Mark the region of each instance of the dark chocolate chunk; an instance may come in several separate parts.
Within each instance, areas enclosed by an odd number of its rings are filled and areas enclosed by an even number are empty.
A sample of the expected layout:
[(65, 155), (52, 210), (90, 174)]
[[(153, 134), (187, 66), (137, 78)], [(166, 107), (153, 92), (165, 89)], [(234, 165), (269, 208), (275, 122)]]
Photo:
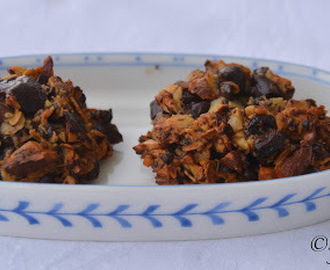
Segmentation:
[(234, 65), (229, 65), (231, 66), (227, 66), (221, 69), (218, 74), (219, 76), (219, 82), (227, 81), (231, 81), (238, 85), (241, 91), (245, 91), (245, 85), (244, 72), (242, 68), (238, 66)]
[(14, 148), (14, 144), (12, 138), (10, 137), (5, 137), (7, 138), (3, 138), (1, 139), (0, 154), (0, 160), (3, 160), (5, 158), (7, 151)]
[(275, 129), (276, 127), (276, 121), (274, 117), (271, 115), (268, 114), (264, 115), (258, 115), (252, 119), (248, 125), (247, 124), (246, 131), (249, 132), (251, 134), (261, 134), (266, 133), (272, 129)]
[(97, 178), (100, 172), (100, 167), (99, 162), (96, 162), (92, 170), (87, 173), (84, 175), (79, 176), (79, 181), (82, 181), (82, 183), (90, 181)]
[(280, 149), (285, 145), (285, 136), (281, 133), (277, 131), (275, 132), (273, 131), (268, 133), (261, 136), (255, 140), (254, 147), (256, 153), (258, 158), (260, 159), (267, 158)]
[(31, 78), (26, 76), (19, 76), (15, 80), (5, 81), (0, 82), (0, 92), (4, 92), (10, 94), (14, 96), (21, 107), (23, 113), (28, 116), (33, 116), (39, 109), (43, 108), (46, 100), (46, 96), (41, 87), (41, 85)]
[(153, 121), (156, 117), (158, 113), (163, 112), (163, 111), (158, 105), (156, 101), (155, 100), (151, 102), (150, 105), (150, 116)]
[(313, 151), (317, 154), (321, 152), (323, 148), (323, 144), (318, 142), (314, 142), (316, 143), (313, 143), (312, 148)]
[(37, 80), (37, 82), (41, 84), (45, 84), (47, 83), (49, 78), (54, 74), (52, 74), (53, 68), (53, 61), (51, 57), (49, 55), (44, 61), (43, 65), (41, 69), (41, 72)]
[(315, 167), (311, 165), (309, 165), (306, 170), (305, 170), (303, 174), (308, 174), (313, 173), (318, 171), (319, 170)]
[(110, 143), (114, 144), (123, 141), (122, 135), (119, 132), (116, 126), (112, 124), (111, 123), (113, 117), (111, 109), (107, 110), (96, 110), (91, 113), (93, 121), (94, 128), (106, 135)]
[(224, 157), (226, 155), (223, 153), (216, 152), (218, 151), (212, 146), (212, 148), (210, 150), (210, 160), (218, 160)]
[(113, 117), (111, 108), (108, 110), (96, 110), (92, 111), (92, 118), (98, 121), (105, 123), (110, 123)]
[(198, 118), (201, 114), (205, 113), (209, 110), (210, 106), (210, 101), (206, 100), (203, 101), (198, 103), (194, 103), (191, 108), (192, 110), (192, 114), (194, 118)]
[(57, 93), (56, 92), (55, 88), (47, 87), (45, 87), (44, 91), (47, 96), (48, 99), (51, 100), (51, 98), (56, 96)]
[(45, 127), (47, 132), (49, 136), (50, 137), (51, 137), (54, 131), (54, 129), (52, 125), (48, 124), (46, 124)]
[(39, 178), (38, 182), (41, 183), (61, 183), (61, 181), (59, 179), (59, 175), (58, 175), (55, 173), (51, 173), (49, 174), (44, 176), (40, 178)]
[(84, 124), (81, 118), (76, 114), (68, 112), (67, 111), (64, 115), (66, 123), (66, 128), (68, 132), (86, 134), (85, 127), (84, 129)]
[(322, 160), (328, 157), (329, 156), (329, 152), (327, 148), (328, 148), (326, 144), (318, 143), (320, 142), (316, 142), (312, 144), (312, 150), (316, 160)]
[(248, 154), (246, 157), (246, 162), (247, 164), (245, 169), (240, 177), (241, 177), (240, 180), (243, 181), (249, 181), (256, 180), (258, 179), (258, 175), (259, 163), (257, 159), (251, 154)]
[[(251, 82), (251, 86), (248, 90), (249, 94), (250, 94), (255, 97), (258, 97), (264, 95), (268, 98), (273, 97), (279, 97), (283, 96), (283, 95), (279, 88), (277, 84), (269, 79), (264, 75), (266, 69), (268, 70), (268, 68), (258, 68), (260, 69), (255, 70), (252, 76)], [(262, 72), (259, 71), (261, 70)]]
[(225, 178), (223, 177), (219, 177), (216, 179), (216, 183), (225, 183)]
[(186, 107), (190, 105), (191, 107), (191, 103), (197, 103), (203, 101), (203, 99), (198, 96), (198, 95), (190, 93), (189, 91), (183, 91), (182, 95), (181, 100), (186, 106)]
[(225, 134), (229, 137), (233, 136), (234, 134), (233, 127), (232, 129), (231, 125), (227, 124), (226, 125), (223, 130), (224, 134)]
[(74, 86), (75, 94), (78, 104), (82, 107), (84, 108), (88, 107), (86, 105), (86, 97), (84, 93), (83, 92), (80, 87), (76, 86), (75, 88)]
[(41, 136), (45, 138), (45, 139), (49, 139), (53, 134), (53, 130), (54, 132), (52, 125), (48, 124), (44, 125), (43, 127), (39, 126), (37, 129)]
[[(240, 92), (238, 91), (237, 90), (237, 84), (230, 83), (226, 82), (222, 83), (221, 82), (220, 89), (220, 96), (222, 96), (230, 100), (232, 100), (234, 98), (235, 94), (235, 92)], [(235, 88), (236, 85), (236, 90)]]
[(45, 132), (43, 128), (39, 127), (38, 126), (38, 131), (43, 138), (48, 139), (49, 138), (47, 133)]
[(242, 175), (239, 176), (241, 181), (253, 181), (258, 179), (258, 173), (253, 169), (249, 167), (248, 167), (243, 171)]
[(46, 176), (41, 177), (38, 182), (43, 183), (51, 183), (52, 182), (52, 178), (50, 176), (46, 175)]
[(165, 154), (161, 155), (161, 159), (165, 162), (164, 163), (168, 164), (172, 163), (172, 162), (174, 158), (173, 154), (172, 154), (168, 152)]
[(315, 107), (316, 107), (316, 101), (312, 99), (306, 99), (306, 102), (310, 105), (308, 106)]
[(105, 135), (106, 135), (108, 139), (111, 144), (115, 144), (123, 141), (123, 137), (122, 136), (119, 132), (116, 126), (117, 125), (109, 124), (108, 123), (107, 127)]
[(1, 88), (0, 90), (0, 101), (5, 102), (6, 98), (6, 93), (5, 92), (1, 92)]
[(217, 171), (220, 172), (227, 173), (231, 173), (234, 171), (232, 170), (224, 165), (225, 164), (219, 163), (217, 167)]

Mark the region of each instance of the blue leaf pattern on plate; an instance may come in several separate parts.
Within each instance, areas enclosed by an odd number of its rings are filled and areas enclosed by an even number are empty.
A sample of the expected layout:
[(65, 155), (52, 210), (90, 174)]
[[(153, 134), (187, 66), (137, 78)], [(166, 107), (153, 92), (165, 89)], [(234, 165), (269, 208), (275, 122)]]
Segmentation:
[(29, 201), (19, 201), (17, 207), (12, 209), (0, 208), (0, 221), (11, 221), (5, 213), (11, 213), (22, 217), (31, 225), (36, 225), (41, 223), (37, 216), (47, 216), (53, 218), (59, 222), (63, 227), (72, 227), (75, 225), (70, 219), (79, 217), (87, 221), (95, 228), (102, 228), (105, 218), (110, 218), (116, 221), (123, 228), (133, 228), (131, 221), (135, 218), (141, 218), (146, 220), (154, 228), (163, 227), (165, 218), (176, 219), (179, 223), (181, 227), (193, 227), (193, 216), (207, 217), (211, 221), (213, 225), (220, 225), (225, 223), (225, 216), (229, 214), (244, 214), (249, 222), (255, 222), (259, 220), (264, 210), (275, 210), (279, 218), (283, 218), (290, 215), (290, 205), (304, 205), (307, 213), (317, 209), (317, 200), (324, 198), (330, 198), (330, 193), (321, 194), (327, 187), (322, 187), (317, 189), (305, 198), (297, 200), (292, 199), (298, 195), (294, 192), (286, 195), (275, 203), (271, 204), (265, 204), (270, 199), (266, 197), (261, 197), (254, 200), (246, 206), (236, 209), (235, 208), (229, 209), (233, 204), (228, 201), (221, 202), (206, 211), (197, 211), (200, 205), (196, 203), (187, 204), (176, 211), (166, 213), (159, 211), (163, 207), (158, 204), (154, 204), (147, 206), (142, 212), (131, 212), (132, 206), (127, 204), (118, 205), (114, 210), (105, 212), (100, 211), (100, 203), (91, 203), (78, 212), (67, 212), (63, 210), (65, 204), (61, 203), (55, 203), (49, 211), (41, 211), (29, 210), (31, 206)]

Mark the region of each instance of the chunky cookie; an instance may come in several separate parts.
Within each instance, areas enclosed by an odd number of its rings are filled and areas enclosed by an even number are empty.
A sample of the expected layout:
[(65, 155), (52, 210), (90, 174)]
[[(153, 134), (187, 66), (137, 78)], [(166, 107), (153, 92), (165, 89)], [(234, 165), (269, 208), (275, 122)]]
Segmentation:
[(112, 116), (112, 110), (100, 110), (87, 108), (85, 96), (80, 88), (73, 85), (70, 80), (65, 82), (59, 77), (53, 75), (53, 59), (49, 57), (44, 60), (43, 66), (31, 69), (15, 66), (8, 70), (8, 75), (0, 80), (0, 155), (1, 179), (7, 181), (16, 181), (50, 183), (67, 183), (71, 184), (82, 183), (95, 179), (99, 173), (99, 161), (112, 156), (113, 152), (112, 144), (122, 142), (122, 137), (115, 125), (111, 124)]
[(324, 170), (330, 168), (330, 121), (323, 106), (317, 106), (313, 99), (299, 101), (292, 99), (295, 90), (290, 81), (275, 74), (267, 67), (258, 68), (253, 71), (242, 65), (231, 63), (207, 61), (205, 65), (205, 71), (199, 70), (192, 71), (186, 80), (177, 82), (160, 91), (150, 105), (153, 129), (145, 135), (141, 136), (138, 145), (133, 148), (142, 157), (144, 165), (154, 170), (157, 184), (185, 184), (224, 183), (271, 179), (299, 175)]

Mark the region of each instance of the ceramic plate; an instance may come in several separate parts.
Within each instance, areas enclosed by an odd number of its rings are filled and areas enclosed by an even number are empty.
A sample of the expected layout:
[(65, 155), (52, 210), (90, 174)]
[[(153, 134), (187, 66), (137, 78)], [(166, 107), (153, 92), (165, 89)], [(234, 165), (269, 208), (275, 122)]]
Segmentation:
[[(330, 219), (330, 171), (276, 180), (218, 185), (159, 186), (154, 185), (154, 176), (150, 169), (143, 166), (140, 157), (135, 154), (131, 147), (137, 144), (139, 136), (150, 129), (149, 104), (158, 91), (168, 84), (185, 78), (192, 69), (202, 67), (206, 59), (236, 62), (254, 68), (261, 66), (269, 66), (274, 72), (291, 79), (296, 88), (295, 98), (314, 98), (318, 103), (330, 108), (330, 73), (312, 68), (266, 60), (219, 56), (136, 54), (82, 54), (77, 55), (54, 55), (55, 73), (65, 79), (69, 78), (84, 89), (89, 107), (113, 108), (114, 120), (124, 137), (124, 142), (115, 146), (114, 157), (102, 163), (100, 176), (95, 185), (77, 185), (37, 184), (0, 182), (0, 234), (5, 235), (35, 238), (76, 240), (127, 241), (212, 239), (270, 233), (306, 226)], [(14, 65), (32, 67), (42, 64), (43, 56), (27, 56), (21, 57), (0, 59), (0, 75), (4, 75), (6, 69)]]

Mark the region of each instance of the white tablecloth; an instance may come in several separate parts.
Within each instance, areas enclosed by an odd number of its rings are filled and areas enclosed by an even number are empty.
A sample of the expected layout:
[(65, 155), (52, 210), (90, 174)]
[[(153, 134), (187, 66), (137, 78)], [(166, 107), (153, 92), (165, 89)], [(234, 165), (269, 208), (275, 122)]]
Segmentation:
[[(246, 1), (242, 0), (220, 1), (180, 1), (176, 0), (158, 1), (133, 1), (123, 0), (119, 1), (43, 0), (22, 1), (18, 4), (8, 1), (0, 1), (0, 57), (31, 54), (46, 54), (78, 52), (169, 52), (231, 55), (275, 59), (313, 66), (330, 70), (330, 1), (280, 1)], [(209, 241), (178, 242), (128, 243), (106, 243), (36, 240), (5, 237), (0, 237), (0, 269), (188, 269), (330, 269), (326, 262), (330, 262), (330, 250), (315, 253), (311, 249), (311, 240), (317, 235), (324, 235), (330, 239), (330, 221), (324, 223), (288, 232), (251, 237)]]

